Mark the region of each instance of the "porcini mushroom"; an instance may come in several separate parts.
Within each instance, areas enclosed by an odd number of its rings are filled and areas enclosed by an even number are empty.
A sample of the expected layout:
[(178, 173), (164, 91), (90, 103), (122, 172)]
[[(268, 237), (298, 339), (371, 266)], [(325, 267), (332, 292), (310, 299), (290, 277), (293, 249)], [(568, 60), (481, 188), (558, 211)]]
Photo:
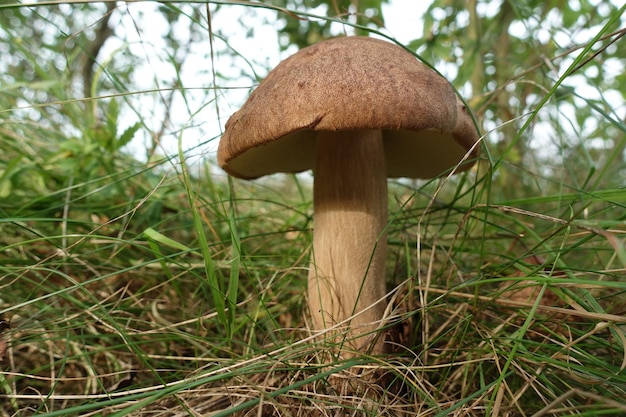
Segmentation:
[(382, 337), (376, 337), (386, 306), (385, 274), (387, 209), (387, 177), (431, 178), (456, 167), (457, 171), (468, 169), (477, 155), (478, 135), (468, 111), (447, 81), (402, 48), (386, 41), (365, 37), (343, 37), (322, 42), (301, 50), (275, 67), (252, 93), (242, 108), (229, 118), (218, 148), (218, 162), (225, 171), (239, 178), (252, 179), (276, 172), (294, 173), (314, 169), (314, 236), (308, 287), (308, 298), (314, 330), (323, 330), (342, 322), (349, 322), (348, 331), (344, 333), (348, 348), (377, 354), (386, 350)]

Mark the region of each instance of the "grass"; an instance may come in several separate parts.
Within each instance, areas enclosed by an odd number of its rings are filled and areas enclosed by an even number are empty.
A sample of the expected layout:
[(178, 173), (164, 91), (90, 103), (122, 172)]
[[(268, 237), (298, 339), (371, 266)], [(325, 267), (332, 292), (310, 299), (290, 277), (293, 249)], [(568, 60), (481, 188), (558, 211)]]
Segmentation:
[[(395, 415), (401, 411), (423, 415), (563, 415), (574, 412), (618, 414), (625, 412), (620, 399), (625, 390), (624, 275), (613, 243), (619, 239), (619, 230), (588, 225), (600, 220), (563, 221), (532, 210), (532, 199), (524, 210), (499, 204), (463, 203), (462, 185), (478, 195), (474, 182), (445, 184), (437, 199), (427, 200), (438, 184), (392, 186), (392, 201), (397, 201), (390, 227), (390, 288), (397, 304), (394, 312), (403, 327), (403, 349), (389, 358), (360, 358), (324, 366), (318, 361), (320, 345), (307, 337), (304, 292), (310, 242), (310, 193), (305, 180), (289, 177), (251, 184), (205, 177), (189, 181), (182, 172), (152, 179), (157, 186), (128, 205), (133, 208), (107, 220), (94, 210), (80, 210), (81, 195), (69, 199), (72, 220), (27, 213), (3, 220), (3, 235), (14, 239), (4, 249), (2, 288), (3, 318), (11, 320), (11, 329), (4, 332), (8, 344), (1, 384), (7, 415), (130, 415), (214, 412), (218, 415), (287, 415), (332, 414), (339, 409)], [(333, 374), (347, 375), (353, 367), (384, 369), (396, 379), (387, 392), (385, 386), (368, 387), (370, 398), (331, 392), (326, 380)], [(157, 173), (128, 170), (116, 184), (135, 188)], [(221, 315), (215, 305), (215, 293), (236, 290), (225, 298)], [(66, 233), (53, 232), (66, 222)], [(239, 286), (228, 285), (235, 274)]]
[[(473, 170), (457, 177), (422, 181), (390, 181), (388, 283), (391, 306), (389, 325), (400, 328), (397, 352), (384, 357), (361, 356), (325, 362), (331, 351), (307, 332), (306, 282), (313, 225), (311, 183), (306, 176), (283, 175), (252, 182), (230, 179), (214, 167), (214, 160), (192, 158), (195, 149), (142, 162), (124, 153), (124, 145), (147, 125), (121, 128), (120, 109), (126, 96), (121, 93), (92, 100), (108, 120), (90, 119), (69, 85), (54, 81), (56, 75), (37, 67), (38, 80), (26, 85), (37, 93), (25, 107), (10, 99), (17, 89), (1, 90), (6, 110), (2, 110), (0, 176), (0, 318), (11, 326), (0, 325), (0, 412), (2, 416), (143, 416), (203, 415), (220, 416), (325, 415), (438, 416), (626, 416), (626, 251), (624, 247), (626, 194), (623, 157), (595, 145), (596, 131), (577, 130), (577, 142), (558, 142), (558, 155), (548, 155), (522, 143), (525, 135), (537, 132), (531, 122), (549, 124), (559, 136), (570, 132), (556, 116), (564, 79), (544, 79), (544, 100), (533, 103), (534, 118), (496, 122), (488, 104), (496, 90), (474, 102), (479, 121), (498, 126), (485, 135), (481, 159)], [(624, 123), (608, 101), (586, 100), (596, 108), (597, 130), (610, 133), (615, 149), (624, 149)], [(513, 127), (515, 140), (503, 144), (501, 134)], [(582, 49), (572, 68), (582, 63), (591, 48)], [(336, 392), (336, 378), (346, 380), (346, 392)], [(355, 383), (356, 370), (375, 377)], [(37, 96), (54, 97), (52, 104), (39, 104)], [(177, 132), (181, 145), (187, 130)]]

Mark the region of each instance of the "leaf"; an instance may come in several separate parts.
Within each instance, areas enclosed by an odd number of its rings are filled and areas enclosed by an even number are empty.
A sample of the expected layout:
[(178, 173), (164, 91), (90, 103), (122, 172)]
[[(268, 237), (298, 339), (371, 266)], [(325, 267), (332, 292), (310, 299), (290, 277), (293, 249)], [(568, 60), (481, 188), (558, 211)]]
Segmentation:
[(9, 196), (12, 190), (12, 184), (11, 179), (21, 168), (20, 163), (22, 159), (22, 156), (17, 156), (9, 161), (9, 162), (4, 170), (0, 170), (0, 198), (5, 198)]
[(117, 128), (119, 116), (119, 106), (116, 100), (111, 100), (108, 107), (106, 117), (106, 131), (111, 137), (115, 137), (117, 133)]
[(164, 235), (152, 228), (148, 228), (143, 232), (144, 236), (149, 239), (157, 242), (174, 249), (189, 252), (194, 252), (190, 248)]
[(7, 198), (10, 194), (12, 189), (12, 185), (10, 179), (6, 178), (3, 174), (0, 178), (0, 199)]
[(116, 142), (116, 150), (120, 149), (129, 143), (134, 137), (136, 132), (141, 128), (142, 124), (141, 122), (138, 122), (133, 125), (127, 128), (122, 134)]
[(230, 276), (227, 293), (228, 311), (228, 320), (229, 326), (228, 331), (229, 337), (232, 337), (236, 311), (237, 297), (239, 290), (239, 275), (241, 263), (241, 243), (239, 237), (239, 231), (237, 227), (234, 192), (232, 182), (232, 178), (229, 178), (229, 197), (230, 201), (229, 220), (229, 226), (232, 246), (231, 247), (231, 253), (232, 259), (230, 263), (231, 267), (230, 272)]

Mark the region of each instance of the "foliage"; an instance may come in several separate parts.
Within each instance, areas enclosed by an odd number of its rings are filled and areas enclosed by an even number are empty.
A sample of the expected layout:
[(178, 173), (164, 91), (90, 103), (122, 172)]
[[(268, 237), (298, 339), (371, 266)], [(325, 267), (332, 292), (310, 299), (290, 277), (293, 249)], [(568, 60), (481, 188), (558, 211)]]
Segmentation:
[[(295, 45), (300, 48), (316, 43), (333, 35), (333, 22), (337, 20), (350, 22), (354, 27), (354, 35), (366, 35), (370, 32), (364, 28), (376, 29), (384, 27), (384, 19), (381, 6), (389, 1), (387, 0), (280, 0), (272, 3), (284, 10), (294, 11), (290, 13), (278, 12), (278, 19), (285, 24), (278, 30), (287, 35), (288, 42), (281, 44), (285, 48), (291, 45)], [(320, 9), (325, 10), (325, 16), (331, 19), (308, 19), (300, 17), (298, 12), (306, 12)]]
[[(312, 224), (311, 188), (308, 176), (278, 176), (252, 183), (229, 179), (217, 169), (211, 153), (226, 118), (272, 64), (246, 50), (237, 35), (252, 43), (268, 25), (276, 35), (275, 55), (342, 33), (382, 35), (391, 13), (413, 13), (381, 0), (279, 0), (259, 3), (221, 1), (209, 4), (162, 2), (158, 3), (0, 4), (0, 148), (0, 409), (1, 415), (335, 415), (339, 414), (380, 415), (625, 415), (626, 382), (626, 248), (626, 93), (624, 72), (626, 7), (617, 2), (577, 1), (431, 1), (421, 17), (424, 31), (401, 43), (446, 76), (467, 100), (484, 135), (480, 160), (472, 171), (455, 178), (390, 182), (388, 285), (394, 326), (402, 328), (398, 351), (384, 358), (358, 357), (325, 364), (323, 343), (308, 337), (305, 293)], [(355, 371), (384, 376), (345, 393), (332, 392), (331, 378), (348, 378)]]

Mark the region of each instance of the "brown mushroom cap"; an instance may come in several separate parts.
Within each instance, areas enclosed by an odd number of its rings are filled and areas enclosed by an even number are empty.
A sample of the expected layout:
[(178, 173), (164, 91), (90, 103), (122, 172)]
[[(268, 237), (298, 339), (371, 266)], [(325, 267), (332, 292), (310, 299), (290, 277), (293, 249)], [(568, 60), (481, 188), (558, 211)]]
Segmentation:
[[(478, 135), (470, 116), (448, 81), (417, 60), (412, 54), (392, 43), (368, 37), (343, 37), (322, 42), (303, 49), (280, 63), (253, 92), (240, 110), (233, 114), (228, 121), (218, 149), (218, 161), (221, 167), (233, 176), (250, 179), (278, 172), (299, 172), (314, 168), (316, 131), (333, 131), (371, 129), (382, 129), (389, 177), (431, 178), (457, 165), (477, 141)], [(459, 170), (467, 169), (472, 165), (471, 161), (460, 166)], [(479, 150), (475, 147), (470, 158), (474, 158)]]

